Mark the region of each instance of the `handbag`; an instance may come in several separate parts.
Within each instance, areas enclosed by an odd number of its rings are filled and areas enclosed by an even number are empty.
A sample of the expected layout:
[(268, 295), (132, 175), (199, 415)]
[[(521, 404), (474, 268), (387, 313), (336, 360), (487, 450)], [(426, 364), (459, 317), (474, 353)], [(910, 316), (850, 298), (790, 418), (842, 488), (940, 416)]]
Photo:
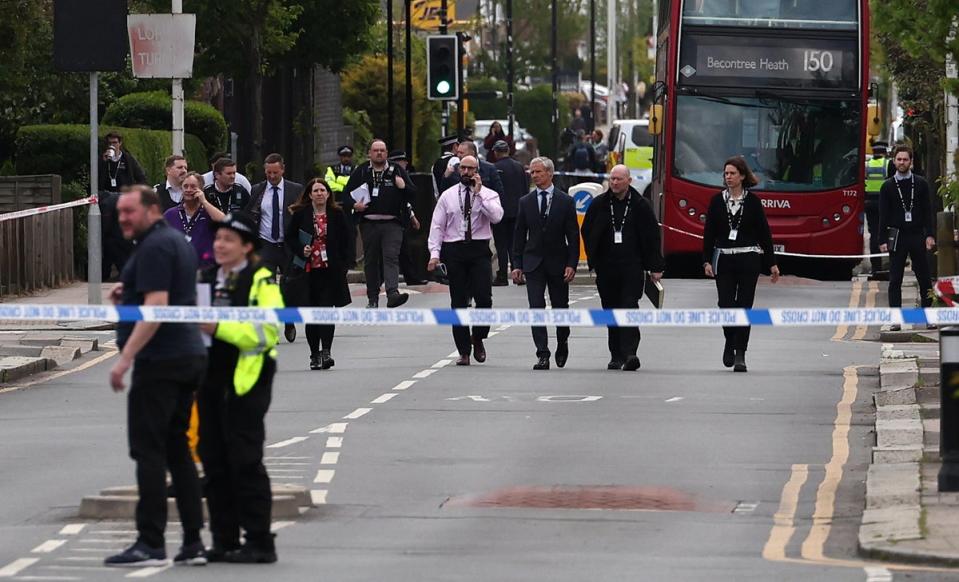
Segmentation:
[(281, 279), (281, 290), (284, 300), (286, 307), (306, 307), (309, 302), (309, 274), (303, 269), (294, 265), (287, 274), (283, 275)]

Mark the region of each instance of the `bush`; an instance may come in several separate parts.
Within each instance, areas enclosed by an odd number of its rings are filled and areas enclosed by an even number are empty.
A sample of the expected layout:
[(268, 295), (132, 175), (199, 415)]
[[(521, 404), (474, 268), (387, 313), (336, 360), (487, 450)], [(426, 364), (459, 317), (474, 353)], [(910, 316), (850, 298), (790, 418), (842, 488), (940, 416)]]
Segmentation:
[[(16, 171), (20, 175), (43, 174), (59, 174), (64, 184), (76, 181), (87, 181), (89, 161), (89, 128), (85, 125), (36, 125), (20, 127), (16, 137)], [(113, 130), (123, 135), (125, 148), (136, 158), (143, 168), (151, 184), (160, 182), (164, 175), (164, 161), (171, 150), (171, 135), (169, 131), (161, 131), (118, 127), (100, 126), (100, 139)], [(186, 157), (191, 168), (205, 171), (208, 165), (206, 150), (197, 136), (186, 134)]]
[[(541, 154), (556, 160), (558, 156), (556, 140), (553, 132), (551, 116), (552, 108), (552, 94), (550, 85), (538, 85), (527, 91), (518, 92), (514, 96), (514, 106), (515, 114), (520, 123), (531, 135), (537, 139), (539, 148)], [(568, 101), (565, 95), (560, 95), (558, 106), (559, 110), (560, 132), (564, 125), (563, 120), (569, 119), (569, 108)]]
[[(132, 93), (122, 97), (108, 107), (103, 119), (105, 125), (161, 130), (170, 130), (172, 118), (172, 104), (170, 95), (163, 91)], [(185, 127), (187, 132), (198, 137), (204, 145), (208, 157), (226, 148), (227, 126), (223, 115), (214, 107), (206, 103), (187, 100), (184, 107)]]

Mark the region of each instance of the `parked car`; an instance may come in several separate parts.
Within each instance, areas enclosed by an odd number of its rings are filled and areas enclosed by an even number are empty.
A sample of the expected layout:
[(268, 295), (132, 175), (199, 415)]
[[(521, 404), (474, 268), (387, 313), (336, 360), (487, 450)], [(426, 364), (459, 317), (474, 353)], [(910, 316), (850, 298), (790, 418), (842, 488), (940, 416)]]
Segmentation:
[[(483, 141), (488, 134), (493, 123), (498, 121), (508, 135), (508, 120), (500, 120), (491, 119), (487, 120), (475, 120), (472, 137), (479, 153), (484, 159), (488, 156)], [(525, 149), (525, 140), (532, 136), (514, 120), (513, 129), (513, 137), (516, 150)]]

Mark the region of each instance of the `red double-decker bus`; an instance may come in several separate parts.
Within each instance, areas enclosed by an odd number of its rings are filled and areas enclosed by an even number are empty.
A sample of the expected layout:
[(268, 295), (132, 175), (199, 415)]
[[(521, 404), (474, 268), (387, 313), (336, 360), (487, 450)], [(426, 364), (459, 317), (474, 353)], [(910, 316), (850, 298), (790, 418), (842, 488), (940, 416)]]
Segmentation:
[[(753, 190), (763, 201), (778, 251), (816, 255), (855, 255), (863, 251), (863, 180), (868, 84), (868, 0), (660, 0), (655, 92), (658, 117), (663, 123), (654, 150), (652, 201), (663, 224), (664, 252), (672, 260), (701, 253), (701, 234), (710, 197), (722, 188), (723, 162), (729, 157), (742, 154), (760, 181)], [(848, 276), (857, 260), (813, 259), (815, 275)]]

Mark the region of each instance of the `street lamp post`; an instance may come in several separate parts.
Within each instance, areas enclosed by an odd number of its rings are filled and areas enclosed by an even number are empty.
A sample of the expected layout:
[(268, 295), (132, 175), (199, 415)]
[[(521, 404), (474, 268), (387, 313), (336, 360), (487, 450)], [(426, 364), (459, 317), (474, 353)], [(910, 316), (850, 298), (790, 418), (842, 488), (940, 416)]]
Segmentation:
[(552, 75), (552, 134), (555, 150), (553, 154), (555, 158), (559, 158), (559, 127), (558, 94), (559, 90), (558, 73), (558, 0), (551, 0), (551, 53)]

